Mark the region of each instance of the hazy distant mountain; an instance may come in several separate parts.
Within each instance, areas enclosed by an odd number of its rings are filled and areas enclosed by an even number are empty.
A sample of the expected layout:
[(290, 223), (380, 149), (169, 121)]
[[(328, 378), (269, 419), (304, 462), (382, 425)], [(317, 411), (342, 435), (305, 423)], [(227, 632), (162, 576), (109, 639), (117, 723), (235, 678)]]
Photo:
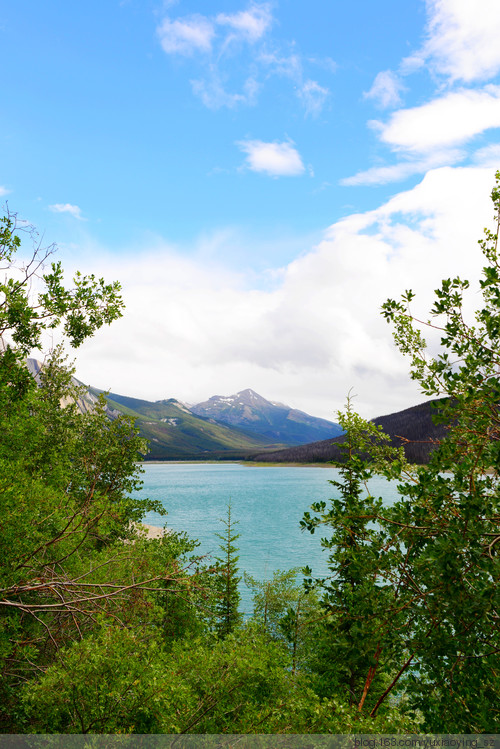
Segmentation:
[(174, 399), (163, 400), (152, 402), (111, 393), (106, 396), (109, 407), (134, 418), (142, 436), (149, 440), (149, 451), (146, 457), (148, 460), (229, 459), (242, 459), (267, 448), (274, 449), (285, 444), (262, 435), (246, 432), (238, 428), (216, 423), (192, 413), (189, 407)]
[(190, 407), (193, 413), (226, 425), (264, 436), (271, 440), (291, 445), (299, 445), (318, 440), (335, 437), (342, 433), (341, 427), (337, 424), (324, 419), (314, 417), (283, 404), (269, 401), (249, 388), (230, 396), (212, 396), (209, 400)]
[[(391, 437), (392, 444), (396, 446), (403, 445), (407, 459), (413, 463), (424, 464), (428, 462), (430, 452), (435, 448), (435, 442), (444, 438), (447, 432), (446, 426), (441, 424), (435, 425), (432, 419), (432, 415), (438, 409), (440, 400), (426, 402), (399, 412), (373, 419), (374, 423), (381, 425), (385, 433)], [(333, 439), (318, 441), (305, 445), (255, 455), (252, 459), (261, 462), (294, 462), (303, 463), (326, 462), (340, 459), (339, 445), (345, 438), (341, 436)]]

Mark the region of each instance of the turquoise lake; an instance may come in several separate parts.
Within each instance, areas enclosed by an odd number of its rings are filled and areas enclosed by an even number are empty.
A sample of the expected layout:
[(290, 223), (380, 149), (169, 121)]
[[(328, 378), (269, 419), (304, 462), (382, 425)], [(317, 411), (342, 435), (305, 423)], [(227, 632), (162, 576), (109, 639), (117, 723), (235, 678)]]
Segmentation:
[[(313, 568), (313, 574), (321, 575), (326, 573), (325, 555), (320, 546), (321, 533), (312, 534), (300, 531), (300, 520), (313, 501), (330, 499), (336, 493), (329, 480), (339, 475), (333, 467), (302, 466), (251, 466), (232, 463), (208, 464), (165, 463), (161, 464), (145, 464), (143, 478), (144, 486), (139, 495), (161, 501), (168, 514), (164, 517), (150, 512), (145, 518), (146, 523), (184, 532), (200, 542), (199, 553), (213, 556), (218, 553), (218, 540), (216, 534), (224, 531), (221, 519), (226, 517), (227, 505), (231, 501), (233, 521), (239, 521), (234, 530), (241, 535), (238, 540), (240, 569), (261, 580), (271, 578), (273, 571), (308, 565)], [(395, 487), (382, 479), (374, 479), (370, 484), (370, 491), (390, 503), (398, 496)], [(246, 614), (251, 612), (250, 591), (241, 583), (242, 609)]]

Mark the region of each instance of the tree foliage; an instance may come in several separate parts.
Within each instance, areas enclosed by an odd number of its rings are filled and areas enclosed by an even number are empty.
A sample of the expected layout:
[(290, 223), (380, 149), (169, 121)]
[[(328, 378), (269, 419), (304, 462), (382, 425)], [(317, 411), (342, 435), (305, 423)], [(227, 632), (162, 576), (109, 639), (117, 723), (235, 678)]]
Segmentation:
[[(314, 516), (307, 512), (302, 525), (312, 532), (325, 525), (330, 533), (321, 541), (329, 553), (330, 577), (316, 582), (322, 591), (322, 604), (328, 615), (316, 670), (330, 691), (349, 690), (349, 700), (374, 718), (394, 697), (422, 720), (422, 729), (438, 732), (463, 733), (495, 732), (500, 726), (496, 696), (500, 692), (499, 573), (499, 519), (500, 285), (498, 243), (500, 212), (500, 172), (492, 196), (495, 209), (496, 232), (486, 231), (481, 247), (487, 262), (480, 285), (483, 301), (472, 325), (465, 320), (464, 294), (470, 284), (458, 278), (443, 280), (428, 320), (413, 314), (414, 292), (407, 291), (401, 301), (387, 300), (382, 312), (393, 325), (396, 345), (411, 358), (411, 374), (426, 394), (442, 397), (436, 416), (448, 427), (446, 436), (433, 452), (428, 466), (410, 469), (399, 455), (384, 454), (376, 444), (383, 436), (352, 412), (350, 403), (340, 420), (346, 431), (345, 462), (339, 464), (340, 480), (333, 482), (337, 496), (329, 503), (313, 504)], [(399, 481), (400, 500), (390, 506), (373, 497), (366, 482), (375, 472)], [(421, 327), (436, 329), (441, 335), (439, 352), (430, 355)]]
[[(103, 397), (86, 410), (80, 407), (82, 392), (58, 349), (44, 362), (37, 383), (25, 367), (25, 356), (46, 330), (62, 323), (71, 343), (78, 345), (89, 333), (120, 315), (121, 301), (117, 294), (119, 286), (77, 276), (74, 288), (64, 289), (59, 265), (49, 274), (41, 273), (41, 265), (48, 253), (37, 246), (29, 263), (16, 262), (15, 253), (20, 249), (20, 236), (14, 219), (8, 215), (2, 222), (0, 250), (7, 276), (0, 288), (0, 327), (4, 346), (0, 352), (0, 495), (2, 510), (0, 521), (0, 647), (1, 695), (0, 726), (12, 731), (19, 689), (49, 667), (59, 651), (75, 641), (82, 641), (105, 622), (145, 629), (148, 621), (156, 622), (159, 590), (175, 583), (174, 590), (184, 589), (188, 575), (179, 563), (179, 555), (160, 551), (141, 539), (136, 529), (146, 510), (164, 511), (160, 504), (133, 496), (140, 483), (139, 453), (144, 451), (144, 445), (131, 421), (123, 417), (110, 419)], [(30, 286), (35, 280), (42, 290), (34, 297)]]
[(297, 583), (298, 567), (287, 571), (277, 570), (271, 578), (260, 582), (245, 572), (244, 577), (246, 586), (253, 592), (253, 617), (259, 623), (272, 639), (285, 645), (289, 653), (289, 666), (293, 675), (300, 669), (308, 670), (315, 646), (318, 623), (321, 619), (321, 613), (315, 591), (307, 590)]
[[(399, 528), (398, 571), (401, 586), (407, 591), (408, 664), (415, 664), (410, 676), (412, 698), (432, 728), (445, 721), (451, 732), (475, 732), (499, 730), (500, 715), (494, 695), (500, 691), (500, 674), (498, 669), (500, 605), (499, 590), (500, 560), (498, 552), (500, 540), (499, 470), (500, 442), (499, 419), (500, 388), (500, 265), (498, 238), (500, 223), (500, 171), (491, 195), (494, 208), (495, 231), (486, 230), (480, 245), (486, 262), (480, 283), (482, 303), (473, 323), (466, 321), (463, 296), (470, 284), (458, 278), (443, 280), (428, 320), (422, 322), (412, 312), (413, 292), (407, 291), (401, 301), (388, 300), (382, 309), (386, 318), (394, 327), (396, 344), (411, 359), (411, 376), (419, 382), (424, 393), (445, 396), (439, 416), (449, 427), (448, 435), (432, 456), (429, 466), (418, 471), (414, 481), (400, 486), (404, 499), (387, 514), (392, 528)], [(431, 356), (421, 332), (423, 326), (440, 332), (440, 351)]]
[[(77, 347), (87, 338), (93, 335), (102, 325), (110, 323), (122, 315), (123, 302), (119, 294), (121, 285), (117, 282), (106, 284), (103, 278), (96, 279), (94, 275), (84, 276), (77, 271), (71, 287), (65, 287), (61, 262), (51, 263), (50, 271), (44, 272), (46, 263), (55, 250), (55, 245), (46, 248), (42, 247), (38, 234), (32, 226), (18, 219), (16, 214), (7, 213), (0, 221), (0, 269), (5, 274), (0, 286), (0, 338), (12, 341), (18, 352), (25, 354), (41, 345), (43, 332), (61, 327), (71, 346)], [(23, 234), (32, 242), (31, 256), (26, 261), (18, 262), (16, 255), (21, 246), (21, 238)]]
[(325, 531), (320, 543), (328, 554), (329, 577), (313, 580), (311, 568), (304, 569), (306, 589), (317, 588), (321, 593), (321, 606), (324, 613), (318, 633), (318, 646), (313, 667), (317, 675), (317, 687), (321, 694), (339, 693), (351, 704), (363, 709), (367, 696), (371, 698), (378, 684), (386, 682), (395, 643), (394, 617), (398, 604), (398, 591), (391, 586), (390, 557), (387, 552), (392, 540), (379, 520), (384, 499), (372, 496), (367, 482), (376, 474), (382, 473), (388, 478), (394, 478), (408, 469), (402, 448), (393, 448), (379, 426), (363, 420), (353, 409), (350, 395), (345, 412), (338, 412), (337, 418), (345, 432), (345, 440), (340, 446), (340, 459), (336, 464), (340, 478), (329, 481), (335, 490), (335, 497), (328, 502), (315, 502), (311, 508), (315, 514), (306, 512), (301, 523), (302, 528), (312, 533), (319, 529)]

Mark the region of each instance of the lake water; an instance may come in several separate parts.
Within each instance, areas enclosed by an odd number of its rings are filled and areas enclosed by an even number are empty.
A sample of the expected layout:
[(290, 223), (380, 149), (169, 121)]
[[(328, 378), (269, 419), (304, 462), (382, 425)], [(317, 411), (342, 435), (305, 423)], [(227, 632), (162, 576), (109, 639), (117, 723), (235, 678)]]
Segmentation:
[[(168, 512), (166, 518), (151, 512), (145, 518), (146, 523), (185, 532), (191, 537), (200, 541), (199, 553), (213, 555), (219, 552), (216, 533), (223, 533), (224, 529), (221, 519), (226, 517), (228, 502), (232, 504), (232, 519), (238, 522), (234, 530), (241, 535), (236, 543), (239, 547), (239, 567), (258, 579), (263, 580), (270, 578), (273, 572), (308, 565), (313, 568), (313, 574), (321, 575), (326, 573), (325, 555), (320, 546), (321, 533), (312, 534), (300, 531), (300, 520), (313, 501), (330, 499), (336, 493), (329, 480), (338, 476), (338, 470), (331, 467), (301, 466), (251, 466), (233, 463), (207, 464), (166, 463), (162, 464), (145, 464), (144, 485), (139, 495), (159, 500)], [(373, 479), (369, 491), (391, 503), (397, 496), (395, 487), (382, 479)], [(241, 583), (242, 609), (246, 614), (251, 611), (250, 593)]]

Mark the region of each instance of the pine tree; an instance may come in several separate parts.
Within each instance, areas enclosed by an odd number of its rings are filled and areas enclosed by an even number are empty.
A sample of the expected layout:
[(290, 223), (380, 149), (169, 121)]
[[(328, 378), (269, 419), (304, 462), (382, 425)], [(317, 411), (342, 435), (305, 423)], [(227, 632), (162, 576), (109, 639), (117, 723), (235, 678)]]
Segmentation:
[(384, 680), (385, 666), (394, 647), (394, 611), (397, 606), (388, 584), (389, 537), (377, 521), (383, 505), (382, 499), (371, 495), (366, 482), (377, 473), (383, 473), (388, 477), (398, 474), (406, 465), (402, 448), (391, 448), (388, 438), (378, 426), (361, 418), (352, 408), (352, 399), (348, 396), (346, 411), (337, 413), (337, 418), (345, 432), (345, 441), (340, 445), (341, 459), (335, 464), (339, 471), (339, 478), (329, 482), (335, 488), (335, 496), (328, 502), (316, 502), (311, 507), (315, 515), (305, 512), (301, 527), (313, 533), (322, 527), (326, 532), (320, 543), (328, 553), (329, 576), (325, 578), (313, 580), (311, 568), (304, 568), (306, 589), (317, 588), (321, 595), (320, 604), (325, 614), (318, 631), (317, 650), (313, 667), (318, 676), (317, 687), (322, 697), (336, 693), (361, 710), (376, 681)]
[(238, 521), (233, 521), (231, 515), (231, 502), (227, 507), (227, 517), (221, 520), (225, 528), (224, 532), (215, 534), (221, 541), (219, 547), (221, 551), (221, 556), (216, 558), (216, 581), (215, 585), (216, 593), (216, 630), (218, 637), (222, 639), (235, 630), (242, 623), (242, 615), (239, 611), (240, 597), (238, 586), (241, 579), (238, 574), (238, 547), (233, 544), (240, 536), (234, 533), (234, 526)]

